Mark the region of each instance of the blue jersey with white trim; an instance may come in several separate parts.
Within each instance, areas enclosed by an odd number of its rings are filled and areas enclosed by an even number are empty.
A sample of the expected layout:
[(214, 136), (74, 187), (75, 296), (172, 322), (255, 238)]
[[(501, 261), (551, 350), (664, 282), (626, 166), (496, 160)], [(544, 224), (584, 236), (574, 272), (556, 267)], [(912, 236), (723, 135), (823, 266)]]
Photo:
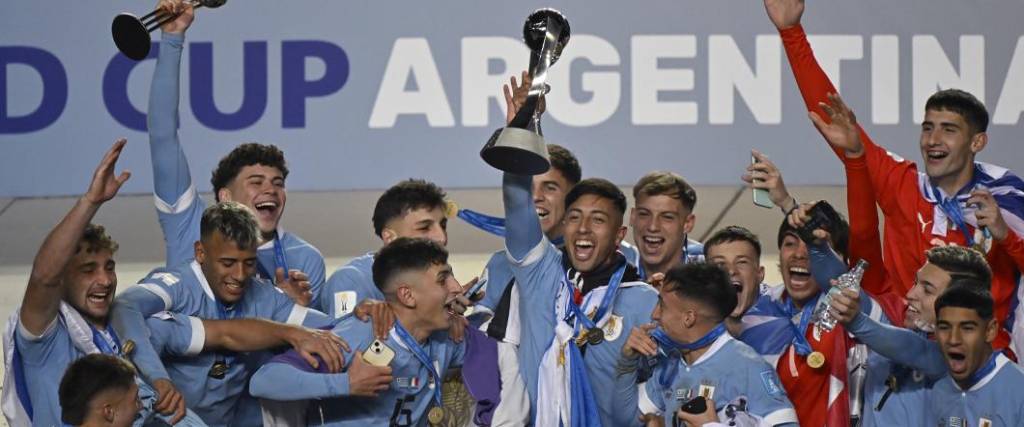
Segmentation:
[[(178, 115), (180, 60), (184, 44), (184, 35), (164, 33), (151, 85), (149, 106), (148, 125), (154, 184), (154, 197), (159, 222), (164, 236), (166, 253), (166, 266), (175, 266), (194, 259), (194, 243), (200, 238), (200, 222), (206, 203), (199, 195), (190, 175), (188, 160), (178, 138)], [(279, 230), (278, 234), (289, 269), (297, 269), (308, 275), (313, 297), (310, 306), (314, 308), (320, 307), (317, 297), (325, 279), (325, 269), (323, 257), (317, 249), (294, 234)], [(270, 241), (258, 248), (258, 260), (263, 269), (272, 276), (276, 268), (274, 241)], [(266, 277), (271, 283), (276, 277)]]
[(1024, 371), (1005, 356), (1001, 354), (995, 358), (995, 369), (966, 391), (961, 389), (949, 374), (936, 383), (928, 397), (926, 425), (986, 427), (1017, 426), (1024, 426), (1024, 393), (1021, 393), (1021, 386), (1024, 382)]
[[(139, 283), (118, 296), (114, 309), (116, 323), (124, 338), (136, 340), (137, 345), (134, 360), (140, 371), (149, 378), (170, 378), (194, 411), (208, 423), (212, 425), (253, 422), (258, 423), (258, 412), (248, 411), (242, 421), (235, 412), (241, 400), (247, 398), (243, 392), (249, 375), (256, 367), (252, 359), (259, 360), (265, 357), (263, 352), (224, 356), (211, 353), (163, 357), (162, 362), (152, 358), (159, 353), (149, 345), (137, 344), (150, 334), (173, 333), (176, 329), (169, 327), (150, 330), (135, 324), (140, 313), (143, 319), (163, 311), (206, 319), (241, 318), (262, 318), (283, 323), (302, 324), (311, 327), (325, 327), (331, 324), (331, 319), (319, 312), (295, 304), (272, 285), (256, 277), (248, 281), (242, 298), (231, 307), (225, 307), (223, 312), (197, 262), (193, 261), (171, 269), (161, 268), (155, 270)], [(208, 376), (217, 359), (227, 361), (228, 369), (223, 378), (219, 379)]]
[[(521, 260), (509, 260), (519, 287), (521, 332), (519, 349), (520, 367), (532, 404), (536, 405), (539, 376), (548, 374), (540, 371), (542, 358), (554, 339), (556, 325), (563, 320), (556, 318), (558, 295), (565, 273), (561, 252), (545, 238)], [(589, 380), (604, 424), (611, 425), (614, 414), (620, 407), (612, 392), (614, 388), (617, 360), (632, 328), (649, 322), (658, 297), (656, 290), (643, 282), (625, 282), (621, 286), (611, 308), (611, 316), (607, 323), (600, 325), (605, 332), (605, 341), (597, 345), (588, 345), (584, 357)], [(588, 298), (582, 308), (588, 313), (601, 301), (597, 298)], [(592, 294), (606, 286), (602, 286), (590, 292)]]
[[(639, 385), (639, 407), (642, 413), (654, 413), (663, 415), (667, 425), (671, 425), (676, 411), (689, 399), (699, 396), (712, 399), (716, 402), (717, 410), (721, 410), (728, 404), (744, 401), (746, 412), (761, 419), (764, 425), (772, 426), (783, 425), (797, 425), (796, 413), (773, 367), (769, 365), (751, 347), (723, 333), (693, 365), (687, 365), (680, 357), (662, 358), (645, 384)], [(661, 380), (669, 380), (674, 370), (675, 374), (668, 387), (663, 386)]]
[[(321, 411), (311, 411), (309, 424), (344, 427), (358, 427), (384, 425), (426, 426), (426, 412), (435, 405), (433, 400), (435, 387), (440, 387), (426, 368), (392, 329), (384, 343), (396, 353), (389, 365), (394, 379), (390, 387), (375, 398), (349, 396), (348, 373), (329, 374), (316, 372), (305, 363), (300, 367), (274, 358), (253, 376), (250, 388), (253, 395), (274, 400), (322, 399), (319, 406)], [(465, 344), (456, 344), (448, 338), (447, 331), (439, 331), (430, 336), (422, 346), (437, 371), (443, 376), (449, 368), (461, 366), (465, 355)], [(354, 354), (364, 352), (374, 340), (371, 324), (350, 316), (341, 320), (332, 331), (348, 343), (354, 352), (344, 354), (348, 366)]]
[(367, 299), (383, 301), (385, 296), (374, 283), (372, 269), (374, 256), (372, 252), (353, 259), (347, 264), (336, 270), (321, 289), (320, 302), (324, 312), (333, 318), (338, 319), (352, 312), (357, 304)]

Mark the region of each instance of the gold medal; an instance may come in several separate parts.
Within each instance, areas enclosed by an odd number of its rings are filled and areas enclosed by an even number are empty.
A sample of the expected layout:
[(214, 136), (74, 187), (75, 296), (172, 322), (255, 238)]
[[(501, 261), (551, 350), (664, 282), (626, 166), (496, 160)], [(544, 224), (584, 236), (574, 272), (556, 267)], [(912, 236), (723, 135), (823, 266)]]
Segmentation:
[(806, 361), (807, 365), (812, 368), (815, 369), (821, 368), (825, 363), (826, 360), (824, 355), (820, 352), (814, 351), (807, 356)]
[(131, 340), (126, 340), (126, 341), (122, 347), (122, 355), (127, 358), (131, 355), (135, 348), (135, 343)]
[(215, 379), (221, 379), (225, 378), (226, 374), (229, 369), (229, 365), (223, 361), (219, 360), (214, 363), (209, 372), (208, 376)]
[(444, 419), (445, 414), (445, 410), (439, 406), (435, 406), (429, 410), (428, 415), (428, 421), (433, 425), (437, 425), (441, 423)]

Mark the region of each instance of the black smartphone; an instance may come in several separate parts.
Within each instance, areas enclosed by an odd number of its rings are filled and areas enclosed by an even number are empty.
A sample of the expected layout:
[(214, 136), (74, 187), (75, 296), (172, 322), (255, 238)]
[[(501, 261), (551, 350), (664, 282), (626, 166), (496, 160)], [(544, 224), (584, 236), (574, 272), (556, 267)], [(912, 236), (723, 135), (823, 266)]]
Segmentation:
[(829, 203), (824, 201), (818, 201), (811, 209), (808, 213), (809, 218), (802, 227), (797, 230), (797, 233), (802, 240), (809, 244), (815, 241), (813, 231), (819, 229), (824, 229), (825, 231), (832, 232), (834, 223), (835, 225), (840, 219), (839, 215)]
[(706, 399), (702, 396), (698, 396), (691, 399), (682, 405), (679, 409), (684, 412), (692, 414), (700, 414), (704, 413), (707, 409), (707, 403)]

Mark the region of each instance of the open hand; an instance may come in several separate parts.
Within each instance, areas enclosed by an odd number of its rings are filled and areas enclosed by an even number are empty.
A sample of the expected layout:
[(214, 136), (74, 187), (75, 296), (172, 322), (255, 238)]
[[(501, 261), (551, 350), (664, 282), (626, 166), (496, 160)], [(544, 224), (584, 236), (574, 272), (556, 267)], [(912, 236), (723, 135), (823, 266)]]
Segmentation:
[(131, 177), (131, 172), (126, 170), (119, 175), (115, 175), (114, 170), (120, 155), (127, 142), (125, 138), (119, 138), (107, 152), (95, 171), (91, 182), (89, 188), (83, 197), (86, 201), (98, 205), (110, 200), (114, 197), (122, 186)]

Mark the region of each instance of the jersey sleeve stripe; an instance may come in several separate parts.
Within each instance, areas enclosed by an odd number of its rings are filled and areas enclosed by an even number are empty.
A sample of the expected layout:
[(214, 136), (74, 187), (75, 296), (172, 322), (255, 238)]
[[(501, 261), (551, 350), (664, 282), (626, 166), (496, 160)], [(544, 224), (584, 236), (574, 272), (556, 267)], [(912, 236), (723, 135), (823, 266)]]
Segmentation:
[(164, 310), (169, 310), (173, 303), (172, 299), (169, 293), (168, 293), (158, 285), (150, 283), (143, 283), (136, 286), (140, 287), (138, 288), (144, 289), (154, 294), (160, 298), (164, 303)]
[(290, 324), (297, 325), (301, 325), (304, 321), (308, 312), (308, 308), (296, 304), (293, 307), (285, 323)]
[(764, 425), (773, 426), (789, 423), (798, 423), (797, 415), (793, 408), (784, 408), (771, 413), (763, 417)]
[(543, 237), (539, 243), (526, 254), (522, 260), (518, 260), (514, 258), (510, 251), (506, 248), (505, 252), (506, 256), (511, 263), (518, 266), (523, 267), (531, 265), (542, 259), (545, 251), (551, 244), (547, 238), (548, 237)]
[(204, 348), (205, 342), (205, 329), (201, 319), (190, 316), (188, 317), (191, 328), (191, 335), (188, 347), (185, 352), (185, 356), (195, 356), (201, 353)]
[(654, 414), (661, 415), (662, 411), (650, 398), (647, 392), (645, 383), (638, 384), (638, 404), (641, 414)]
[(169, 204), (154, 194), (154, 200), (156, 208), (159, 211), (166, 214), (177, 214), (184, 211), (190, 207), (197, 195), (197, 191), (193, 183), (173, 204)]

